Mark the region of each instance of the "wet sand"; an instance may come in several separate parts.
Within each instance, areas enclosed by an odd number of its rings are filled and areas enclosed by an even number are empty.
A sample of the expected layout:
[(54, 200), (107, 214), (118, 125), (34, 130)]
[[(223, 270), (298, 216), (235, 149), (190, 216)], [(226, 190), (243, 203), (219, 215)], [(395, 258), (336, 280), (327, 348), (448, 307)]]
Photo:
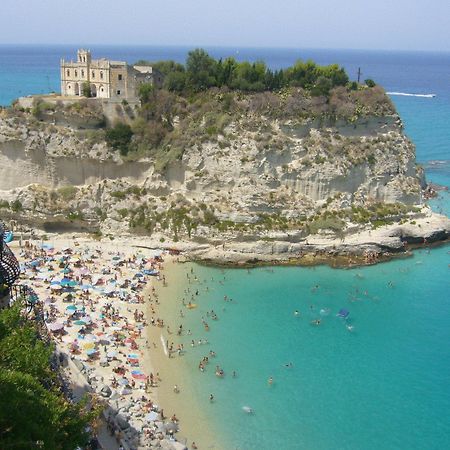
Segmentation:
[[(187, 308), (183, 306), (181, 300), (185, 297), (184, 290), (188, 284), (186, 280), (186, 271), (191, 264), (176, 263), (176, 257), (165, 257), (163, 274), (166, 278), (167, 285), (163, 286), (162, 282), (157, 283), (156, 288), (160, 304), (158, 307), (156, 316), (164, 318), (164, 328), (150, 325), (148, 333), (151, 358), (153, 365), (157, 367), (162, 381), (157, 389), (157, 396), (165, 415), (170, 417), (174, 412), (180, 420), (180, 430), (176, 437), (179, 441), (185, 443), (190, 448), (194, 440), (199, 449), (220, 449), (224, 446), (217, 442), (215, 427), (218, 419), (209, 416), (205, 409), (208, 399), (199, 397), (198, 393), (194, 391), (190, 385), (189, 380), (194, 374), (186, 359), (191, 347), (187, 344), (192, 336), (185, 335), (191, 319)], [(169, 358), (164, 351), (161, 336), (164, 342), (174, 343), (176, 349), (179, 342), (183, 342), (185, 353), (180, 356), (175, 352)], [(183, 324), (184, 330), (181, 337), (177, 335), (179, 324)], [(176, 384), (179, 388), (179, 393), (173, 392)], [(167, 333), (167, 324), (170, 328), (171, 334)], [(184, 318), (180, 317), (180, 309), (184, 314)], [(198, 339), (198, 336), (193, 335), (192, 339)], [(153, 342), (158, 346), (155, 350)], [(151, 318), (150, 310), (147, 317)], [(205, 351), (210, 348), (205, 345)]]

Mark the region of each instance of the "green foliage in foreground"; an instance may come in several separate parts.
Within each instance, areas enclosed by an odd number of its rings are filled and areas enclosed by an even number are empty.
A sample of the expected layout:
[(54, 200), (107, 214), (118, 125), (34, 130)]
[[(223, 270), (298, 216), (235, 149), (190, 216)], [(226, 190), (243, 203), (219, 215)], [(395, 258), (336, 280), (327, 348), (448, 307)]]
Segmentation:
[(43, 342), (39, 337), (35, 323), (22, 317), (21, 306), (18, 301), (12, 308), (0, 312), (0, 449), (27, 449), (38, 448), (71, 450), (86, 443), (88, 438), (85, 428), (98, 413), (95, 409), (88, 411), (86, 401), (75, 405), (67, 401), (58, 390), (55, 373), (49, 364), (54, 347)]

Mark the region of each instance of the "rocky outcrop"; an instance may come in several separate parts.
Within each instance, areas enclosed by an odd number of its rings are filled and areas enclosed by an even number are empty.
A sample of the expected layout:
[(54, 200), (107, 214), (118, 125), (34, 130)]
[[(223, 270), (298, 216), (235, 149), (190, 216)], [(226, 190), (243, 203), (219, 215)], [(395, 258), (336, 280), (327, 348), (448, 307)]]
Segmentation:
[[(160, 173), (155, 170), (156, 156), (136, 161), (125, 161), (106, 145), (103, 130), (89, 131), (37, 121), (28, 115), (3, 114), (0, 121), (0, 205), (14, 209), (3, 215), (18, 218), (25, 223), (33, 223), (48, 231), (63, 230), (100, 230), (104, 233), (131, 231), (155, 236), (160, 240), (188, 241), (207, 246), (207, 252), (193, 252), (200, 258), (215, 260), (214, 246), (226, 240), (232, 247), (231, 258), (268, 259), (289, 259), (303, 252), (321, 251), (321, 247), (313, 243), (312, 237), (319, 236), (328, 250), (357, 255), (357, 248), (391, 251), (402, 251), (404, 243), (423, 242), (425, 228), (404, 228), (428, 217), (434, 227), (426, 236), (427, 241), (448, 239), (449, 219), (437, 219), (423, 204), (422, 193), (425, 183), (422, 170), (415, 165), (415, 146), (405, 137), (399, 116), (360, 116), (353, 120), (273, 118), (257, 114), (236, 117), (216, 136), (211, 136), (200, 126), (206, 136), (184, 150), (180, 159), (174, 160)], [(389, 231), (371, 247), (371, 240), (353, 243), (350, 236), (358, 236), (385, 225)]]

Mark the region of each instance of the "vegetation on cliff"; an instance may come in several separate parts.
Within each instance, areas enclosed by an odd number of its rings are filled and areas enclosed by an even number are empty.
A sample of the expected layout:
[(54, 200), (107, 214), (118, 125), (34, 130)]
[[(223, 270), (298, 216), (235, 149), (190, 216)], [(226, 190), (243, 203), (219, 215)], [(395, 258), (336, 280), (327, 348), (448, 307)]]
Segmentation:
[(157, 159), (157, 169), (162, 170), (169, 162), (181, 157), (185, 149), (209, 141), (217, 140), (219, 135), (227, 137), (226, 128), (231, 122), (246, 119), (249, 127), (257, 127), (267, 117), (274, 120), (301, 122), (310, 119), (319, 118), (331, 120), (343, 119), (352, 122), (363, 116), (381, 116), (396, 112), (383, 89), (369, 79), (366, 87), (350, 81), (343, 68), (336, 65), (320, 66), (311, 61), (299, 61), (289, 68), (276, 71), (269, 69), (264, 62), (238, 62), (233, 58), (215, 60), (203, 50), (199, 49), (190, 52), (185, 65), (168, 60), (152, 64), (165, 75), (164, 89), (155, 89), (151, 84), (143, 84), (140, 89), (141, 107), (128, 128), (118, 122), (108, 134), (111, 147), (132, 158), (147, 156)]

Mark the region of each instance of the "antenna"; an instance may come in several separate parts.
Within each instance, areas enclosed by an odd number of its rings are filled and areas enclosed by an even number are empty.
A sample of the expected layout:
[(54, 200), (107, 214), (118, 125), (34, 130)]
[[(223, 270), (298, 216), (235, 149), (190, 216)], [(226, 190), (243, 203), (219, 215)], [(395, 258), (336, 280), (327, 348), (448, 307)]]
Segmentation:
[(358, 67), (358, 71), (357, 73), (358, 77), (357, 80), (358, 84), (360, 83), (360, 79), (362, 72), (361, 73), (361, 69), (362, 68)]
[(47, 83), (48, 91), (50, 94), (51, 89), (49, 77), (49, 75), (46, 75)]

